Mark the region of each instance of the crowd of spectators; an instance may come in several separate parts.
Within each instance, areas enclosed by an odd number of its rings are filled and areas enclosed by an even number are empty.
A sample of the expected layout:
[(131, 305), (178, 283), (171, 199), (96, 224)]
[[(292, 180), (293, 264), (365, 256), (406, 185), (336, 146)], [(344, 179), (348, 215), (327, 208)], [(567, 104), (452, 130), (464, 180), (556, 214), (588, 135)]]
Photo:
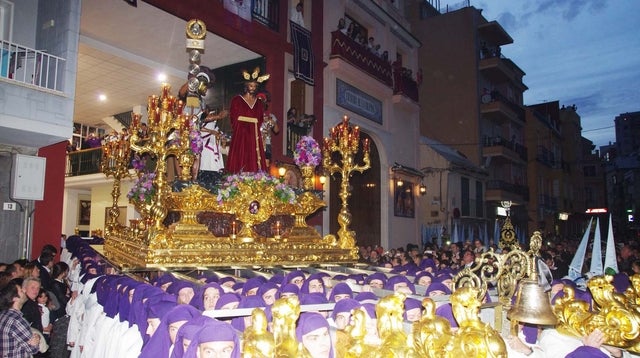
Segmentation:
[(386, 61), (389, 61), (389, 54), (387, 50), (382, 51), (380, 44), (376, 42), (374, 36), (367, 36), (367, 30), (354, 22), (350, 22), (347, 27), (345, 18), (341, 18), (338, 23), (338, 30), (356, 43), (360, 45), (367, 50)]

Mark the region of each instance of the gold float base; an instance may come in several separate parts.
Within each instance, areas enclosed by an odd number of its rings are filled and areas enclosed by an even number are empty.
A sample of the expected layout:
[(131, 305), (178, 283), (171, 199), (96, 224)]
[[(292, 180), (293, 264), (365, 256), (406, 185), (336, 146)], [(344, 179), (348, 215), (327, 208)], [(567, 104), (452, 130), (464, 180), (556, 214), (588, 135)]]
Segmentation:
[(265, 189), (241, 186), (241, 191), (237, 198), (222, 205), (217, 201), (216, 197), (197, 185), (192, 185), (181, 192), (169, 194), (163, 208), (173, 214), (161, 225), (148, 224), (144, 226), (136, 225), (132, 227), (115, 227), (105, 235), (104, 253), (109, 261), (123, 270), (170, 269), (241, 266), (306, 265), (326, 263), (344, 264), (358, 262), (358, 249), (353, 245), (346, 245), (331, 234), (323, 238), (314, 228), (307, 226), (304, 218), (325, 205), (320, 199), (306, 192), (296, 197), (295, 203), (283, 203), (271, 195), (265, 195)]
[[(124, 271), (140, 271), (148, 269), (175, 269), (213, 267), (244, 266), (305, 265), (324, 263), (334, 263), (338, 264), (353, 263), (357, 262), (357, 249), (342, 249), (337, 246), (335, 241), (330, 237), (305, 243), (298, 242), (285, 242), (283, 238), (279, 239), (272, 238), (250, 243), (246, 243), (228, 238), (192, 238), (172, 249), (151, 248), (147, 245), (132, 238), (115, 234), (105, 239), (104, 252), (111, 262)], [(173, 240), (173, 238), (167, 238), (165, 242)]]

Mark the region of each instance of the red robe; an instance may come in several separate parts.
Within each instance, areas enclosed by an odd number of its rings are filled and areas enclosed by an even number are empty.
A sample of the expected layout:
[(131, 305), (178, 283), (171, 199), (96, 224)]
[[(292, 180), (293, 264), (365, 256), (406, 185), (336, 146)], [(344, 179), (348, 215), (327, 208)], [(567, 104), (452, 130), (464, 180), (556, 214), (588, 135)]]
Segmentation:
[(233, 131), (226, 167), (227, 171), (233, 174), (243, 172), (250, 172), (267, 171), (263, 144), (260, 129), (263, 122), (263, 103), (257, 98), (252, 108), (241, 95), (237, 95), (231, 100), (230, 109), (230, 120)]

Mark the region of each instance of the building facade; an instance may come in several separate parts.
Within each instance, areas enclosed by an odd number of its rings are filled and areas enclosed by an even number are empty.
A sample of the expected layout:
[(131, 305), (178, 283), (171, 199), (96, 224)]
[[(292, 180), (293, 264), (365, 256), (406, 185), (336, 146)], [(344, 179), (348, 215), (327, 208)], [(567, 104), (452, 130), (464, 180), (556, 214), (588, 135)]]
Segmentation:
[[(411, 25), (415, 35), (422, 41), (419, 58), (422, 80), (420, 101), (421, 111), (421, 134), (454, 148), (476, 166), (485, 170), (488, 174), (484, 196), (486, 219), (495, 220), (497, 209), (503, 201), (512, 203), (511, 214), (515, 227), (525, 231), (528, 223), (526, 205), (529, 200), (527, 184), (527, 171), (528, 149), (524, 140), (525, 112), (523, 105), (523, 93), (527, 88), (523, 81), (524, 72), (512, 61), (502, 55), (501, 48), (514, 41), (498, 22), (485, 19), (479, 9), (470, 6), (446, 13), (439, 13), (427, 2), (413, 2), (409, 12)], [(456, 208), (445, 208), (451, 217)]]
[(528, 184), (531, 195), (528, 207), (528, 215), (530, 219), (530, 228), (536, 228), (547, 235), (560, 235), (560, 218), (564, 219), (567, 217), (559, 213), (565, 213), (564, 203), (557, 200), (560, 196), (560, 185), (562, 178), (561, 160), (562, 156), (562, 135), (560, 131), (559, 114), (559, 101), (550, 102), (527, 106), (526, 117), (526, 147), (535, 149), (529, 153), (531, 159), (528, 165)]
[[(420, 172), (393, 170), (396, 164), (410, 168), (417, 168), (419, 164), (418, 142), (419, 138), (419, 121), (418, 90), (414, 75), (417, 71), (419, 42), (411, 33), (409, 24), (404, 15), (407, 10), (405, 1), (385, 2), (355, 1), (324, 2), (323, 47), (323, 61), (328, 64), (324, 71), (324, 134), (341, 121), (344, 115), (349, 116), (351, 123), (359, 126), (362, 132), (372, 140), (372, 168), (362, 173), (354, 173), (351, 178), (352, 195), (349, 206), (353, 211), (352, 229), (356, 231), (359, 245), (381, 245), (385, 247), (403, 247), (410, 243), (419, 243), (421, 218), (424, 214), (420, 205), (419, 196)], [(334, 234), (338, 228), (336, 216), (340, 204), (337, 195), (340, 180), (329, 180), (330, 211), (324, 217), (324, 227)], [(395, 184), (400, 177), (407, 184), (401, 190)]]
[(630, 240), (637, 240), (640, 234), (638, 214), (640, 206), (640, 185), (638, 184), (640, 176), (640, 153), (638, 135), (640, 135), (640, 112), (633, 112), (629, 113), (623, 113), (615, 117), (614, 121), (616, 134), (616, 142), (607, 149), (605, 160), (607, 206), (611, 211), (614, 229), (616, 236)]

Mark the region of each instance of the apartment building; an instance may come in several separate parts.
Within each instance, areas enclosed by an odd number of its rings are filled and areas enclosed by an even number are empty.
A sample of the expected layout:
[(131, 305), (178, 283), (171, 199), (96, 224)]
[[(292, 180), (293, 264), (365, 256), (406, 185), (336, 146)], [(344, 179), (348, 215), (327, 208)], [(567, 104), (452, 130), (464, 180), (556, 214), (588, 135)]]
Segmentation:
[[(485, 204), (482, 212), (476, 212), (477, 218), (492, 222), (496, 219), (497, 208), (504, 202), (511, 202), (510, 215), (517, 230), (526, 231), (528, 222), (526, 206), (529, 200), (529, 191), (527, 185), (527, 161), (529, 157), (525, 139), (526, 118), (523, 103), (523, 93), (528, 87), (523, 83), (524, 71), (511, 60), (503, 55), (501, 49), (514, 41), (497, 21), (487, 20), (482, 14), (482, 10), (471, 6), (441, 13), (428, 2), (413, 2), (409, 14), (413, 32), (423, 42), (419, 54), (419, 69), (422, 74), (420, 105), (420, 130), (422, 135), (455, 149), (476, 166), (489, 173), (481, 196)], [(450, 207), (445, 208), (450, 223), (453, 219), (455, 212), (467, 198), (455, 198)], [(467, 191), (468, 195), (475, 197), (474, 191)]]

